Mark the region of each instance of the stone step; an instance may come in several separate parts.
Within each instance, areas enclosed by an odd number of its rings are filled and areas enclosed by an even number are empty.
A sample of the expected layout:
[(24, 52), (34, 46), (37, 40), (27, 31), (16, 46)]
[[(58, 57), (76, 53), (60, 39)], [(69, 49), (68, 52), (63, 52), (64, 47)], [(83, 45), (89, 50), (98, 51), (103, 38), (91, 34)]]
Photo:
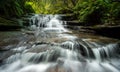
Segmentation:
[(85, 26), (86, 24), (82, 22), (76, 21), (66, 21), (66, 24), (72, 26)]
[(75, 19), (73, 15), (74, 14), (63, 15), (65, 14), (59, 16), (62, 18), (60, 20), (66, 21), (70, 21)]
[(96, 34), (105, 36), (114, 38), (119, 39), (120, 39), (120, 25), (116, 26), (104, 26), (90, 27), (86, 27), (82, 28), (85, 29), (92, 30), (96, 32)]

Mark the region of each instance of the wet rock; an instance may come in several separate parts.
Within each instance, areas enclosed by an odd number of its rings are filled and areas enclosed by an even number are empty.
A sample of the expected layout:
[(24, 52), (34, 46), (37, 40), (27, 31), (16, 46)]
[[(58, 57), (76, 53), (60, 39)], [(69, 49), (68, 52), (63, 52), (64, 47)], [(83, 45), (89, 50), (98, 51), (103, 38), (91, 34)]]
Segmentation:
[(98, 26), (94, 27), (84, 27), (84, 29), (87, 29), (95, 31), (96, 33), (97, 34), (109, 37), (113, 38), (120, 39), (120, 33), (119, 35), (120, 31), (119, 33), (120, 29), (120, 26)]
[(81, 72), (79, 71), (83, 72), (84, 67), (83, 69), (82, 64), (82, 63), (75, 61), (66, 60), (61, 58), (59, 60), (58, 58), (57, 64), (49, 67), (46, 71), (47, 72)]
[(58, 19), (65, 21), (63, 20), (67, 21), (70, 21), (75, 19), (73, 16), (73, 14), (67, 14), (69, 15), (62, 14), (58, 16), (62, 17)]
[(53, 67), (52, 69), (52, 67), (47, 70), (46, 72), (71, 72), (73, 71), (68, 71), (64, 68), (62, 67), (57, 66)]
[(4, 59), (6, 59), (12, 55), (16, 53), (17, 52), (11, 51), (2, 51), (4, 52), (0, 52), (1, 56), (0, 54), (0, 61), (2, 62), (6, 60)]
[(53, 50), (49, 47), (51, 46), (45, 45), (38, 45), (36, 46), (31, 48), (26, 52), (33, 52), (37, 53), (44, 52), (48, 50)]
[(77, 21), (66, 21), (68, 26), (85, 26), (85, 23)]
[(17, 40), (10, 40), (12, 41), (8, 40), (6, 41), (1, 41), (0, 44), (0, 51), (6, 51), (12, 49), (10, 48), (15, 48), (17, 45), (19, 41)]
[(23, 33), (30, 35), (34, 35), (36, 33), (33, 31), (26, 31)]
[(15, 30), (19, 30), (22, 28), (21, 24), (20, 26), (16, 20), (11, 20), (13, 19), (10, 20), (9, 18), (9, 20), (5, 18), (0, 17), (0, 31), (6, 31)]

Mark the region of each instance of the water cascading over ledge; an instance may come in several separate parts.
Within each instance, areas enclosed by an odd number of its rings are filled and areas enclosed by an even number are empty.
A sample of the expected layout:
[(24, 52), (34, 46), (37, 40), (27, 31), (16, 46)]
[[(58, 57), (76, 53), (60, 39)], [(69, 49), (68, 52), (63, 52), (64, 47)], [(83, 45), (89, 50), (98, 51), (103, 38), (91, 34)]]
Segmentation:
[[(0, 68), (0, 72), (119, 72), (120, 70), (120, 66), (119, 68), (120, 63), (119, 62), (120, 56), (119, 44), (115, 44), (103, 45), (93, 42), (87, 41), (74, 35), (71, 30), (65, 28), (64, 26), (66, 26), (66, 22), (60, 20), (61, 17), (58, 15), (35, 15), (27, 19), (29, 19), (29, 28), (33, 34), (32, 35), (34, 36), (35, 40), (31, 42), (30, 41), (24, 42), (27, 43), (23, 46), (24, 45), (19, 45), (19, 47), (11, 49), (11, 51), (13, 51), (17, 52), (6, 59), (5, 59)], [(31, 46), (28, 46), (28, 44), (31, 44)]]

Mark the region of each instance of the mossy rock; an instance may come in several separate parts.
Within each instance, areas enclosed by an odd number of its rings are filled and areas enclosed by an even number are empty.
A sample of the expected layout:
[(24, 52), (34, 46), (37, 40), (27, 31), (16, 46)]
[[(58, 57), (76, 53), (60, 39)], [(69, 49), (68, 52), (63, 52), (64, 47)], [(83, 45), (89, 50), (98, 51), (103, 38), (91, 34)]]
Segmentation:
[(13, 30), (20, 29), (22, 26), (21, 27), (17, 21), (10, 20), (0, 17), (0, 30), (4, 31), (2, 30), (6, 31), (9, 30)]

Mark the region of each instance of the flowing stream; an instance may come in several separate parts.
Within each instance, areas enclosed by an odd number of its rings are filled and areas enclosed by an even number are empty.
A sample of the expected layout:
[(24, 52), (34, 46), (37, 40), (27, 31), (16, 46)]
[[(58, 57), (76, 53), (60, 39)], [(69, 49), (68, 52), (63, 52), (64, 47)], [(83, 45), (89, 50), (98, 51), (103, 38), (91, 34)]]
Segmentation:
[[(31, 31), (27, 31), (24, 35), (25, 38), (24, 39), (20, 39), (19, 37), (20, 42), (17, 43), (13, 48), (9, 49), (10, 54), (11, 55), (7, 57), (3, 59), (3, 60), (0, 64), (0, 72), (120, 72), (120, 48), (119, 43), (102, 44), (97, 42), (88, 41), (88, 39), (81, 38), (77, 35), (74, 34), (72, 30), (66, 28), (67, 24), (65, 21), (59, 20), (62, 18), (58, 15), (34, 15), (30, 17), (29, 18), (29, 30)], [(4, 56), (4, 52), (0, 52), (1, 56)]]

